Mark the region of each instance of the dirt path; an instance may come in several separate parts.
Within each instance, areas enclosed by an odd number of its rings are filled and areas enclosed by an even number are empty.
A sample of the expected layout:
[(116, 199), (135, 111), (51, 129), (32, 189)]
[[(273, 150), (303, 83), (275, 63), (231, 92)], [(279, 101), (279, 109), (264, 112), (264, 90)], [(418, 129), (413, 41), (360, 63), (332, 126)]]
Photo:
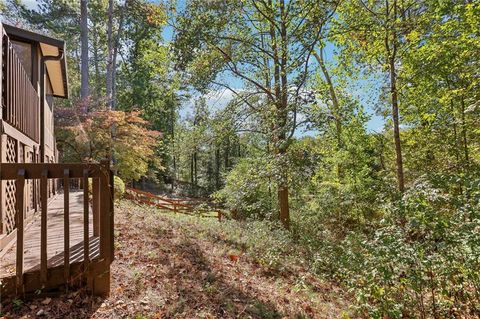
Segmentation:
[(320, 282), (308, 275), (270, 274), (255, 263), (242, 256), (234, 263), (227, 254), (231, 248), (227, 243), (215, 241), (210, 237), (202, 235), (201, 221), (192, 217), (175, 216), (140, 207), (125, 201), (116, 210), (116, 259), (112, 266), (112, 292), (110, 298), (103, 300), (78, 292), (63, 295), (57, 298), (34, 300), (25, 304), (4, 302), (3, 313), (9, 313), (5, 318), (36, 318), (38, 313), (43, 311), (45, 318), (248, 318), (339, 318), (346, 307), (337, 288)]

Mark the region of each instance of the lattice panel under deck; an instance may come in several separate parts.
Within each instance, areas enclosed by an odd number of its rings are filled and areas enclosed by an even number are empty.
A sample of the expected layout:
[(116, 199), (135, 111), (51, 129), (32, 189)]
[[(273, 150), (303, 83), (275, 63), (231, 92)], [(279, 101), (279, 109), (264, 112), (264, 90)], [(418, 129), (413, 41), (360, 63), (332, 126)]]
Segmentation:
[(6, 228), (7, 233), (9, 233), (14, 230), (16, 225), (15, 218), (15, 206), (16, 202), (15, 197), (15, 189), (16, 191), (15, 183), (13, 180), (9, 180), (5, 182), (6, 186), (6, 199), (5, 197), (6, 203), (5, 207), (6, 209), (6, 214), (5, 218)]
[[(5, 192), (5, 218), (4, 220), (7, 234), (14, 230), (16, 226), (15, 217), (15, 207), (16, 203), (15, 194), (16, 189), (14, 180), (9, 180), (5, 182), (6, 191)], [(16, 162), (16, 141), (9, 137), (7, 137), (6, 144), (6, 163), (12, 163)]]

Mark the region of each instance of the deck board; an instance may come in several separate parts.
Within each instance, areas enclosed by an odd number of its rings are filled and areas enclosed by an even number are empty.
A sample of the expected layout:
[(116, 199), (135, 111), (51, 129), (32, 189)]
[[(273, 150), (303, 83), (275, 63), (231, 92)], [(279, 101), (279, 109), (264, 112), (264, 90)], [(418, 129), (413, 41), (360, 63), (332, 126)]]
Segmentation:
[[(64, 200), (63, 193), (56, 195), (54, 199), (48, 203), (47, 222), (47, 252), (48, 268), (56, 266), (63, 265), (64, 231), (64, 225), (63, 208)], [(71, 262), (76, 262), (83, 261), (83, 191), (72, 191), (70, 193), (70, 258)], [(26, 228), (25, 233), (24, 256), (24, 265), (25, 273), (39, 269), (40, 265), (40, 214), (38, 213), (33, 220)], [(15, 274), (15, 258), (16, 245), (14, 244), (9, 250), (0, 260), (0, 278), (8, 277)], [(91, 208), (89, 218), (90, 250), (90, 260), (99, 256), (99, 238), (93, 236), (93, 216)]]

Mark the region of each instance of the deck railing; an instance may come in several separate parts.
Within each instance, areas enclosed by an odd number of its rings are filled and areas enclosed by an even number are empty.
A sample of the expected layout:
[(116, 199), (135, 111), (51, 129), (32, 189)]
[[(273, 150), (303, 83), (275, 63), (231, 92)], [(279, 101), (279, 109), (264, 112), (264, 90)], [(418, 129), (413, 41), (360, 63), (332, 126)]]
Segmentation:
[[(113, 233), (113, 175), (110, 170), (108, 160), (98, 164), (69, 164), (17, 163), (0, 163), (0, 180), (15, 180), (16, 186), (16, 223), (17, 227), (16, 240), (16, 264), (15, 285), (6, 288), (11, 293), (13, 289), (16, 295), (21, 295), (34, 287), (49, 287), (49, 280), (54, 280), (58, 283), (58, 270), (56, 279), (47, 267), (47, 234), (49, 227), (47, 218), (48, 204), (48, 180), (62, 180), (64, 199), (64, 238), (63, 283), (68, 285), (72, 277), (70, 268), (74, 265), (70, 258), (70, 236), (69, 195), (72, 180), (81, 179), (83, 188), (83, 260), (81, 264), (81, 273), (93, 292), (98, 295), (109, 295), (109, 267), (114, 258)], [(27, 277), (24, 268), (24, 241), (25, 227), (24, 223), (25, 207), (25, 188), (26, 180), (40, 180), (41, 213), (40, 268), (38, 274)], [(93, 235), (99, 238), (99, 255), (91, 261), (90, 244), (89, 212), (93, 212)], [(75, 264), (77, 270), (79, 265)], [(88, 187), (91, 182), (92, 187)]]
[(2, 118), (8, 123), (35, 141), (39, 143), (39, 96), (12, 45), (9, 38), (3, 29), (2, 30), (2, 73)]

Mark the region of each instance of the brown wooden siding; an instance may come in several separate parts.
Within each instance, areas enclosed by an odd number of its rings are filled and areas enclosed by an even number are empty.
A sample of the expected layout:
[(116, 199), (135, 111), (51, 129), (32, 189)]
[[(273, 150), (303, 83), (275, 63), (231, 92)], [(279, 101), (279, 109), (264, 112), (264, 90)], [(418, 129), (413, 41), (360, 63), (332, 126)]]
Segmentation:
[(30, 76), (26, 72), (9, 39), (5, 32), (2, 30), (2, 119), (36, 142), (39, 142), (40, 129), (39, 116), (39, 97), (37, 92), (31, 82)]

